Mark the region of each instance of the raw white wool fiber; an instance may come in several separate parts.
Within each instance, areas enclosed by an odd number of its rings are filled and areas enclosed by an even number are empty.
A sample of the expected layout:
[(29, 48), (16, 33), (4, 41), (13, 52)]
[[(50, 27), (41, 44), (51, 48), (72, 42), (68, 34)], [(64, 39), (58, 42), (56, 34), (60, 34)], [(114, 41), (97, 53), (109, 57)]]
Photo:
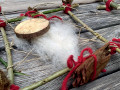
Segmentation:
[(31, 41), (31, 43), (29, 43), (23, 39), (19, 38), (18, 39), (15, 35), (14, 38), (14, 44), (20, 49), (27, 50), (31, 51), (30, 50), (34, 48), (34, 51), (39, 54), (40, 58), (40, 60), (47, 62), (45, 63), (49, 62), (52, 62), (55, 67), (53, 68), (57, 68), (57, 70), (63, 69), (63, 68), (67, 67), (67, 60), (70, 55), (74, 55), (74, 58), (76, 61), (79, 54), (78, 41), (78, 37), (76, 33), (75, 32), (74, 26), (70, 24), (66, 24), (69, 22), (64, 23), (66, 22), (51, 21), (53, 22), (50, 22), (50, 30), (46, 33), (43, 35), (36, 38)]
[(22, 50), (29, 51), (33, 48), (32, 47), (30, 43), (24, 39), (18, 38), (15, 34), (13, 37), (14, 41), (13, 39), (14, 44), (17, 48)]
[[(78, 36), (75, 33), (75, 28), (74, 30), (73, 25), (60, 22), (52, 22), (52, 24), (50, 26), (50, 30), (48, 32), (41, 36), (35, 39), (32, 43), (33, 43), (33, 47), (35, 48), (37, 53), (39, 53), (39, 56), (40, 54), (42, 60), (50, 60), (48, 59), (52, 60), (53, 64), (54, 64), (55, 68), (60, 69), (67, 67), (67, 59), (69, 56), (70, 55), (74, 55), (75, 58), (73, 59), (77, 60), (77, 56), (79, 55), (78, 40)], [(43, 57), (46, 56), (47, 54), (48, 58)]]

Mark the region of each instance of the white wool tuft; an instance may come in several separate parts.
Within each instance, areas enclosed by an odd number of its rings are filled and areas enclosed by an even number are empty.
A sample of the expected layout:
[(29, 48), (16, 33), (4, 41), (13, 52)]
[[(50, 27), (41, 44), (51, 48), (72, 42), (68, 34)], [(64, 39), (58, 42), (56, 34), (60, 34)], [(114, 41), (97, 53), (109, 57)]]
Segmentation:
[(75, 56), (75, 60), (77, 60), (77, 56), (79, 55), (78, 50), (79, 49), (78, 46), (78, 38), (76, 34), (75, 35), (75, 30), (72, 25), (64, 23), (59, 22), (55, 22), (51, 24), (50, 29), (47, 33), (39, 37), (33, 41), (33, 46), (36, 50), (37, 54), (38, 52), (39, 54), (43, 60), (49, 60), (43, 56), (47, 55), (50, 60), (52, 60), (53, 63), (55, 67), (58, 67), (56, 68), (61, 69), (67, 66), (67, 57), (68, 59), (69, 55), (73, 55)]
[(21, 49), (25, 50), (27, 50), (25, 49), (30, 50), (30, 48), (34, 48), (35, 50), (39, 55), (41, 59), (41, 60), (46, 61), (47, 61), (51, 60), (53, 64), (57, 70), (63, 69), (63, 68), (67, 67), (67, 59), (70, 55), (74, 55), (74, 58), (76, 61), (79, 54), (78, 41), (78, 37), (75, 33), (75, 30), (73, 25), (60, 22), (51, 22), (50, 29), (48, 32), (41, 36), (36, 38), (35, 39), (31, 41), (31, 45), (26, 41), (22, 39), (20, 39), (16, 37), (14, 39), (15, 45)]
[(30, 51), (32, 47), (30, 44), (31, 43), (27, 43), (29, 42), (25, 40), (17, 37), (16, 36), (15, 34), (13, 37), (14, 41), (13, 39), (15, 45), (16, 45), (18, 49), (21, 49), (26, 51)]

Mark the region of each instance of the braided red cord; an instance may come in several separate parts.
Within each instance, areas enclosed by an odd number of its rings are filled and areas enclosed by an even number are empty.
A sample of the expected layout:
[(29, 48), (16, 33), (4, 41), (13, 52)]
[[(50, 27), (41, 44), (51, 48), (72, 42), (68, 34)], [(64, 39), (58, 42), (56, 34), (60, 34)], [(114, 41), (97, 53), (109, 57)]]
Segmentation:
[[(93, 67), (94, 70), (92, 78), (93, 81), (96, 77), (96, 72), (97, 62), (97, 58), (93, 53), (92, 49), (90, 48), (86, 48), (82, 50), (80, 56), (78, 56), (78, 61), (76, 62), (74, 61), (73, 56), (74, 55), (70, 55), (67, 61), (67, 65), (70, 69), (71, 67), (72, 69), (65, 78), (62, 83), (62, 85), (61, 90), (67, 90), (67, 86), (66, 88), (68, 80), (71, 76), (74, 71), (87, 59), (91, 57), (95, 58), (94, 59), (94, 69)], [(86, 57), (83, 57), (83, 53), (86, 51), (88, 51), (90, 55)], [(73, 66), (74, 66), (75, 67), (73, 67)]]
[(106, 3), (106, 11), (110, 12), (110, 11), (114, 8), (110, 7), (110, 3), (114, 0), (108, 0)]

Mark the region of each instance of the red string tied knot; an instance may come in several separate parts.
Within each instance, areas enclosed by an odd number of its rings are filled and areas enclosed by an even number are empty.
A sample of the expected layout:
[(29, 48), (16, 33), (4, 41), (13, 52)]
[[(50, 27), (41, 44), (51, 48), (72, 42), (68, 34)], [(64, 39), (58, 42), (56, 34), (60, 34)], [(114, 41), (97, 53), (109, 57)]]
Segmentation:
[(23, 13), (19, 15), (21, 16), (25, 16), (32, 17), (31, 13), (32, 14), (33, 14), (37, 12), (38, 11), (27, 11), (24, 15)]
[(0, 27), (5, 27), (6, 26), (6, 22), (5, 21), (0, 19)]
[(13, 84), (10, 86), (10, 90), (19, 90), (21, 88), (18, 86)]
[(106, 11), (110, 12), (113, 8), (110, 6), (110, 3), (114, 1), (112, 0), (108, 0), (106, 3)]
[(69, 13), (67, 12), (73, 10), (71, 9), (71, 5), (69, 4), (62, 3), (64, 4), (62, 5), (66, 7), (65, 8), (64, 13), (67, 14)]
[[(73, 55), (70, 55), (67, 61), (67, 65), (69, 68), (73, 68), (72, 69), (68, 74), (63, 81), (62, 85), (61, 90), (67, 90), (67, 86), (66, 88), (68, 80), (76, 69), (87, 59), (91, 57), (95, 58), (94, 59), (94, 69), (93, 67), (94, 70), (92, 78), (93, 81), (96, 77), (96, 72), (97, 62), (97, 58), (93, 53), (92, 49), (90, 48), (86, 48), (82, 50), (80, 56), (78, 56), (78, 61), (77, 62), (73, 59)], [(89, 54), (87, 57), (83, 57), (83, 55), (86, 50), (87, 52), (88, 50)]]
[(108, 43), (110, 43), (109, 46), (109, 47), (111, 50), (110, 54), (115, 54), (116, 52), (116, 48), (120, 48), (120, 39), (113, 38), (111, 42)]

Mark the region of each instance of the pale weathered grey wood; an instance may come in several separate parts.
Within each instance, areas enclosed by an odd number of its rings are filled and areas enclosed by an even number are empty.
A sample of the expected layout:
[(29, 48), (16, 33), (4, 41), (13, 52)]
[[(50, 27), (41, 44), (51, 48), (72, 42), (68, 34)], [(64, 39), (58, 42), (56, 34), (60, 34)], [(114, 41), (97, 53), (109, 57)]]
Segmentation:
[[(47, 65), (43, 62), (37, 60), (33, 61), (30, 61), (32, 62), (25, 63), (18, 67), (17, 69), (31, 76), (24, 76), (16, 77), (15, 82), (22, 87), (32, 84), (32, 83), (40, 80), (52, 74), (55, 71), (52, 71), (52, 65), (50, 63)], [(120, 58), (119, 54), (115, 56), (113, 56), (113, 58), (111, 60), (108, 64), (106, 68), (107, 70), (108, 71), (101, 76), (108, 74), (109, 73), (111, 73), (115, 70), (119, 70), (120, 61), (119, 57)], [(40, 88), (37, 89), (39, 90), (39, 89), (43, 90), (41, 89), (50, 90), (48, 89), (54, 90), (58, 90), (58, 89), (61, 85), (63, 78), (64, 77), (61, 77), (45, 85), (40, 87)], [(118, 26), (116, 26), (108, 28), (98, 30), (99, 33), (104, 34), (105, 37), (109, 40), (111, 40), (112, 37), (114, 37), (115, 30), (118, 30), (120, 28), (119, 24)], [(103, 45), (103, 44), (93, 42), (89, 42), (82, 44), (84, 41), (80, 40), (80, 48), (81, 50), (87, 46), (93, 47), (91, 48), (94, 50), (95, 50)], [(13, 52), (13, 57), (14, 63), (19, 61), (24, 58), (26, 54), (23, 53)], [(92, 33), (85, 32), (87, 33), (83, 33), (82, 32), (81, 37), (88, 38), (89, 38), (89, 39), (94, 37), (94, 36), (90, 34)], [(5, 61), (6, 59), (5, 53), (3, 53), (3, 51), (0, 55)], [(29, 56), (27, 60), (31, 58), (35, 58), (35, 56), (33, 57), (34, 56)], [(59, 84), (56, 86), (52, 86), (52, 84), (56, 84), (55, 83)], [(108, 36), (109, 35), (111, 36)], [(116, 66), (117, 65), (119, 66)]]
[(73, 90), (120, 90), (120, 71), (119, 71), (117, 72), (116, 72), (112, 74), (106, 76), (96, 80), (92, 82), (89, 82), (89, 83), (78, 88), (70, 89)]
[[(17, 11), (26, 10), (30, 5), (32, 7), (37, 5), (40, 4), (38, 8), (41, 9), (47, 9), (51, 8), (60, 7), (61, 4), (62, 6), (62, 0), (11, 0), (13, 1), (9, 0), (1, 0), (0, 3), (0, 5), (3, 7), (3, 11), (8, 12)], [(81, 3), (81, 4), (85, 3), (89, 3), (94, 2), (99, 0), (74, 0), (73, 4), (74, 3)]]
[[(120, 15), (119, 17), (120, 11), (115, 10), (109, 13), (105, 11), (102, 11), (96, 10), (96, 6), (100, 4), (97, 3), (92, 4), (82, 5), (78, 8), (76, 8), (80, 11), (73, 11), (79, 18), (87, 24), (94, 29), (95, 29), (106, 38), (109, 40), (110, 40), (114, 37), (116, 32), (119, 32), (120, 25)], [(15, 84), (19, 85), (20, 87), (24, 87), (29, 85), (37, 81), (41, 80), (55, 72), (56, 71), (53, 71), (51, 62), (46, 63), (39, 60), (34, 60), (27, 63), (23, 63), (16, 69), (22, 71), (22, 72), (27, 74), (30, 76), (16, 76), (15, 79)], [(100, 75), (99, 77), (105, 76), (106, 75), (110, 75), (108, 74), (113, 73), (116, 71), (120, 70), (120, 56), (119, 54), (115, 54), (111, 59), (106, 68), (107, 70), (107, 72)], [(62, 76), (42, 86), (35, 90), (59, 90), (61, 86), (61, 84), (65, 76)], [(80, 40), (80, 50), (81, 50), (87, 46), (90, 46), (94, 51), (99, 48), (105, 44), (100, 44), (100, 42), (92, 42), (92, 41), (84, 43), (82, 42), (86, 42), (81, 39)], [(23, 53), (17, 52), (12, 50), (13, 59), (14, 63), (15, 63), (23, 59), (26, 55), (27, 54)], [(68, 21), (65, 23), (70, 23), (75, 24), (73, 20), (67, 15), (63, 14), (62, 11), (60, 12), (54, 13), (47, 15), (50, 16), (55, 15), (62, 16), (65, 21)], [(10, 41), (12, 41), (12, 37), (11, 39), (10, 37), (14, 35), (14, 33), (12, 29), (8, 26), (7, 25), (6, 29), (9, 40)], [(81, 38), (83, 37), (87, 39), (93, 38), (94, 37), (91, 33), (87, 32), (81, 34)], [(1, 57), (6, 61), (7, 61), (6, 56), (6, 54), (4, 50), (3, 50), (1, 51), (0, 52), (0, 57)], [(7, 18), (12, 18), (18, 16), (19, 16), (20, 13), (17, 14), (7, 15)], [(26, 60), (33, 58), (39, 58), (39, 56), (30, 55)], [(0, 68), (1, 68), (5, 71), (6, 69), (0, 63)], [(4, 47), (3, 41), (1, 41), (0, 44), (1, 44), (0, 48), (3, 47)], [(96, 87), (96, 84), (94, 83), (90, 85)], [(1, 34), (0, 35), (0, 39), (2, 39)], [(15, 25), (13, 22), (14, 27), (18, 22)], [(1, 15), (0, 18), (2, 18)], [(35, 54), (34, 51), (33, 54)], [(100, 84), (100, 82), (97, 83)], [(11, 13), (6, 13), (9, 14)], [(104, 29), (99, 29), (102, 28)], [(84, 90), (84, 85), (83, 88)], [(92, 86), (91, 89), (93, 88)], [(79, 30), (78, 28), (77, 30)], [(98, 39), (97, 41), (99, 41)], [(118, 84), (119, 86), (119, 83)]]

